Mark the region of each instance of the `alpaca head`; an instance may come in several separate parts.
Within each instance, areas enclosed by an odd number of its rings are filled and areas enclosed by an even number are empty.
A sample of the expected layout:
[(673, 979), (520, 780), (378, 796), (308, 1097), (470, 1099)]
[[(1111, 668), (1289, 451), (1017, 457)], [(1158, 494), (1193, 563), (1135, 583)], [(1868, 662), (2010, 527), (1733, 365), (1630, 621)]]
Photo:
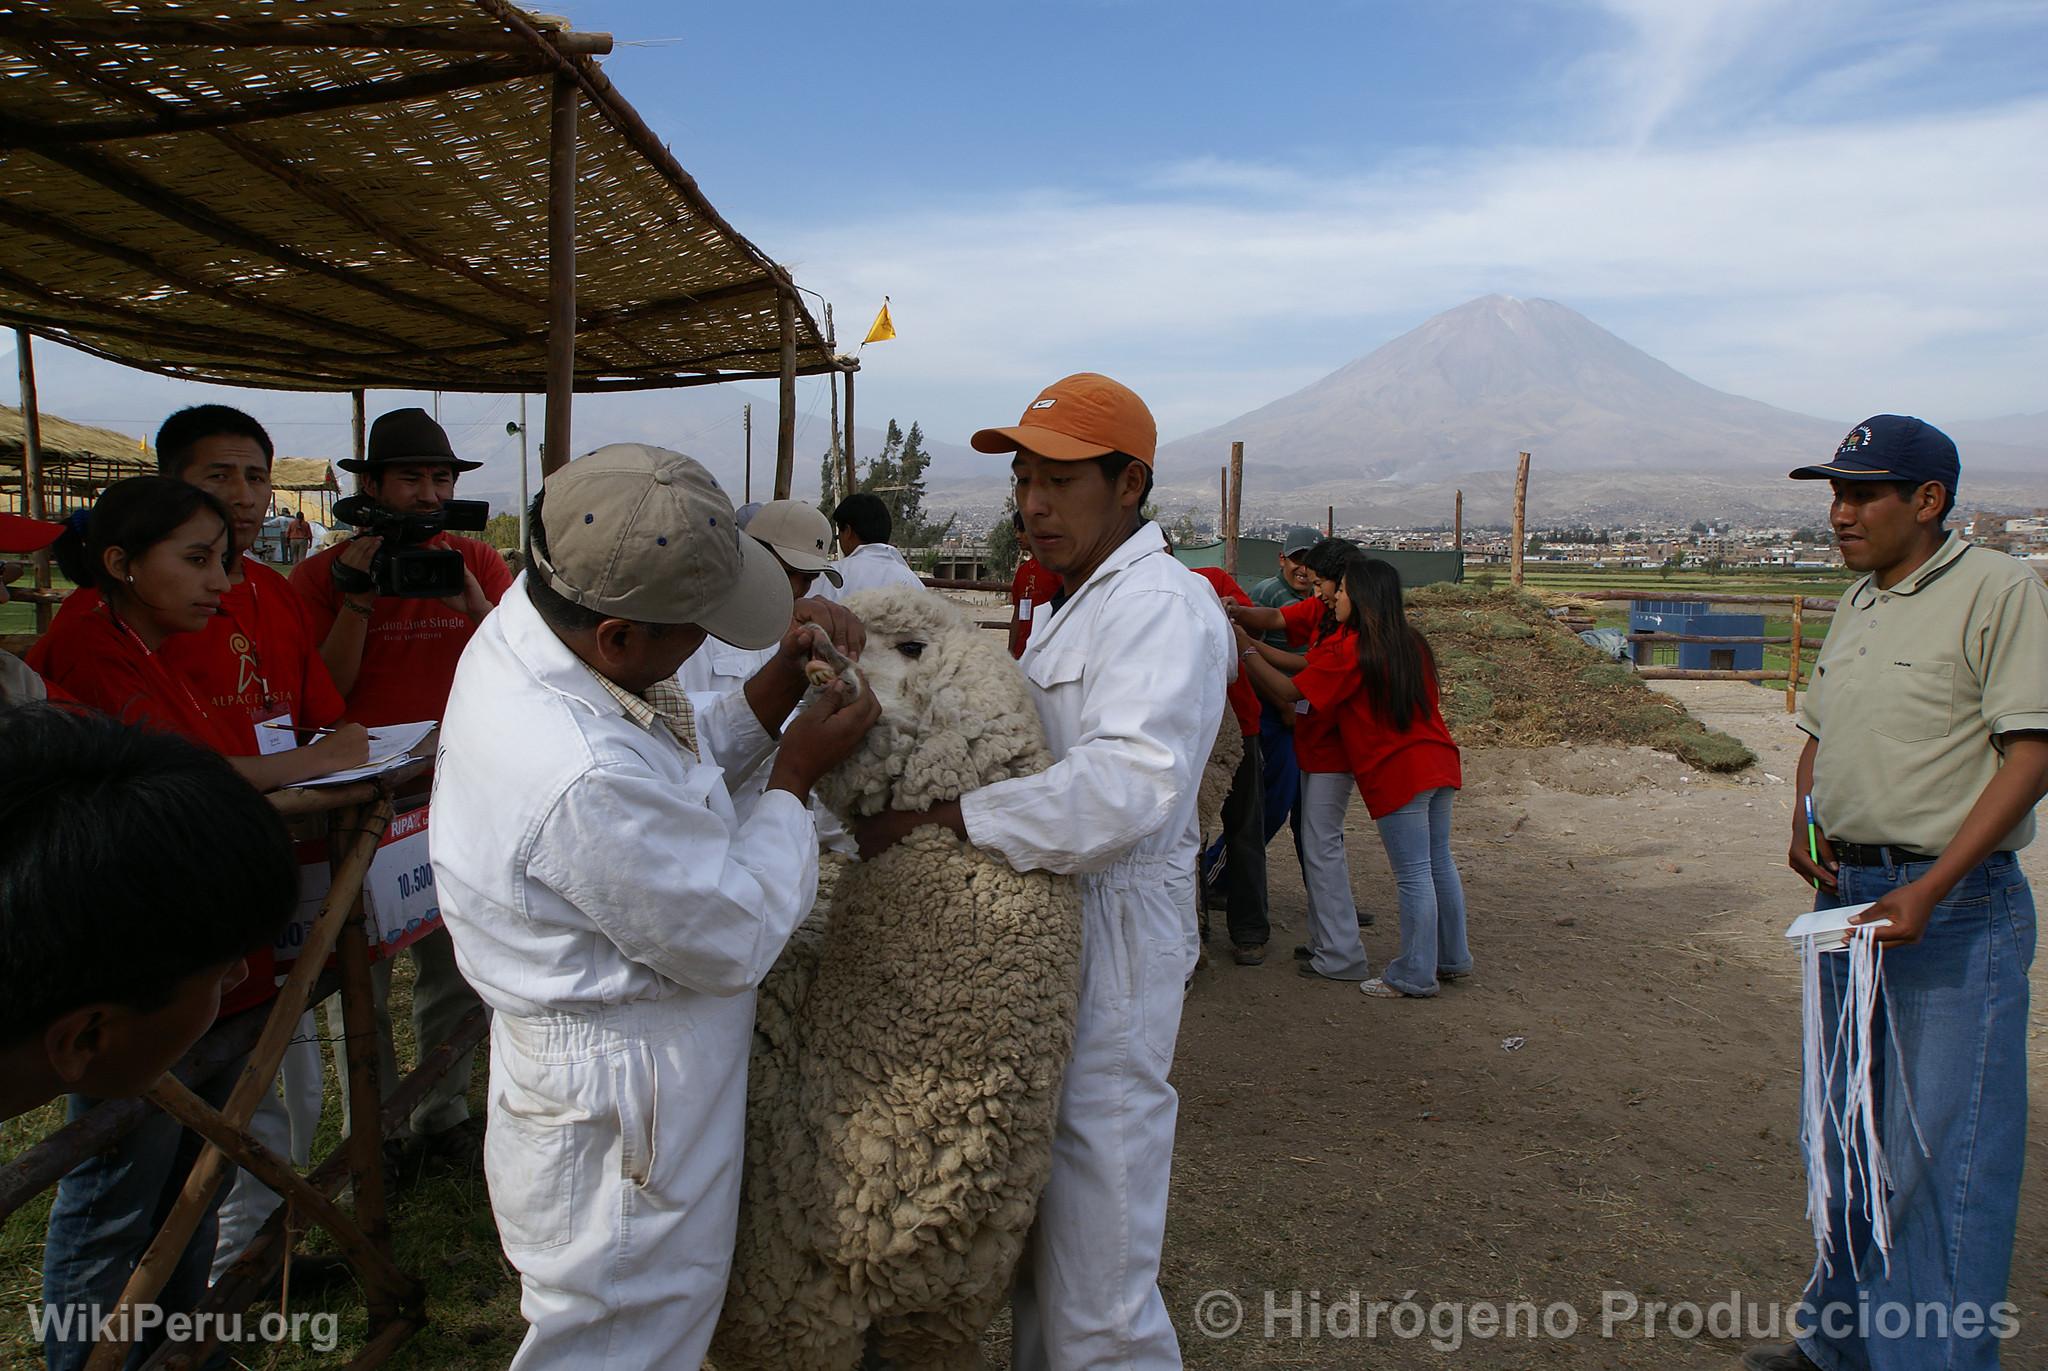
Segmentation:
[(1007, 653), (1002, 635), (978, 628), (966, 612), (936, 593), (905, 586), (851, 594), (844, 603), (863, 621), (868, 639), (858, 668), (880, 700), (883, 715), (856, 752), (819, 782), (818, 795), (843, 818), (861, 817), (888, 809), (919, 810), (997, 780), (1041, 771), (1052, 762), (1025, 679)]

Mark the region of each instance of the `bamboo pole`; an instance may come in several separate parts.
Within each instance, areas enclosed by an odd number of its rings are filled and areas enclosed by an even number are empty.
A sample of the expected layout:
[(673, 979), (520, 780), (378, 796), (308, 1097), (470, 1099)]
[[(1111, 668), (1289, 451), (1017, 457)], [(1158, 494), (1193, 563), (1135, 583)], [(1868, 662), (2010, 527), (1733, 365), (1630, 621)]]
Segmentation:
[[(851, 494), (853, 487), (851, 472), (842, 465), (844, 449), (841, 444), (840, 414), (839, 409), (840, 381), (839, 372), (826, 373), (830, 399), (831, 443), (831, 468), (834, 480), (844, 480), (844, 493)], [(836, 335), (831, 304), (825, 305), (825, 318), (828, 355), (836, 355)], [(821, 500), (830, 499), (830, 489), (821, 492)]]
[(1773, 670), (1725, 670), (1689, 669), (1644, 666), (1637, 669), (1636, 676), (1644, 680), (1665, 680), (1740, 681), (1759, 682), (1780, 677), (1783, 673)]
[(1234, 578), (1238, 573), (1239, 543), (1241, 528), (1241, 502), (1244, 456), (1244, 445), (1240, 440), (1231, 443), (1231, 457), (1227, 484), (1228, 496), (1226, 507), (1225, 553), (1226, 571)]
[(1511, 584), (1518, 589), (1523, 585), (1526, 525), (1526, 501), (1531, 453), (1519, 452), (1513, 511), (1511, 558)]
[[(382, 798), (365, 811), (354, 842), (335, 872), (329, 894), (266, 1018), (265, 1026), (220, 1114), (236, 1125), (247, 1124), (262, 1093), (270, 1089), (320, 971), (342, 933), (343, 922), (359, 891), (393, 811), (390, 798)], [(153, 1303), (178, 1264), (216, 1190), (227, 1178), (229, 1163), (218, 1147), (210, 1144), (201, 1150), (186, 1178), (180, 1196), (124, 1286), (110, 1328), (131, 1334), (140, 1332), (137, 1306)], [(112, 1371), (123, 1363), (134, 1338), (117, 1334), (94, 1346), (86, 1371)], [(370, 1113), (359, 1117), (376, 1118), (374, 1102)]]
[(743, 403), (744, 463), (743, 491), (745, 503), (752, 503), (751, 484), (751, 454), (752, 444), (751, 403)]
[(576, 215), (578, 86), (572, 77), (559, 73), (551, 83), (548, 224), (549, 322), (546, 369), (547, 398), (542, 455), (542, 480), (567, 463), (571, 454), (576, 322)]
[(364, 389), (358, 388), (351, 391), (352, 438), (352, 457), (360, 463), (366, 456), (367, 421), (366, 416), (366, 397)]
[(1794, 596), (1792, 607), (1788, 676), (1786, 686), (1786, 709), (1788, 713), (1796, 713), (1798, 709), (1798, 696), (1801, 667), (1801, 651), (1803, 643), (1804, 596)]
[(781, 343), (778, 402), (777, 455), (773, 499), (788, 499), (793, 482), (796, 399), (795, 386), (797, 345), (794, 318), (794, 303), (788, 291), (777, 295), (777, 312)]
[[(16, 328), (20, 407), (24, 423), (23, 446), (23, 512), (29, 519), (47, 519), (43, 485), (40, 418), (33, 355), (32, 335), (25, 328)], [(50, 556), (46, 549), (32, 554), (33, 584), (38, 590), (51, 589)], [(47, 630), (52, 615), (48, 603), (38, 600), (33, 614), (38, 635)]]

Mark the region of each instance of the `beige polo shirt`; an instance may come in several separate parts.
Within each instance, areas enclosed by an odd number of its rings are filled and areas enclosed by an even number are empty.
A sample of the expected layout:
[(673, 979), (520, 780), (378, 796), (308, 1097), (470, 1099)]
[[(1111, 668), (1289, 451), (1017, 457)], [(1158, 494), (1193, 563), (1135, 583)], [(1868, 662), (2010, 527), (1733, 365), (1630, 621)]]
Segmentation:
[[(1821, 831), (1837, 839), (1938, 854), (1947, 846), (2003, 761), (1998, 736), (2023, 730), (2048, 730), (2048, 584), (2028, 565), (1997, 551), (1968, 545), (1953, 532), (1932, 558), (1889, 590), (1879, 590), (1868, 575), (1855, 583), (1840, 601), (1806, 695), (1799, 726), (1818, 740), (1812, 795)], [(2001, 842), (1999, 850), (2017, 850), (2032, 840), (2036, 824), (2031, 813)]]

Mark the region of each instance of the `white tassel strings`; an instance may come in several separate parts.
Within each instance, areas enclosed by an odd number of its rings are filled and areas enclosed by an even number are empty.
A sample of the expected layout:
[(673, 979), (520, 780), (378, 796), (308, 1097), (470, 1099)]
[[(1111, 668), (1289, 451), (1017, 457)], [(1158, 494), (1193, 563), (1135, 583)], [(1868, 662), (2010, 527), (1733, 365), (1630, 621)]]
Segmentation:
[[(1830, 1202), (1836, 1193), (1826, 1151), (1830, 1124), (1840, 1149), (1839, 1176), (1845, 1211), (1859, 1203), (1888, 1278), (1891, 1229), (1889, 1206), (1892, 1178), (1881, 1134), (1875, 1087), (1874, 1021), (1885, 1000), (1881, 950), (1874, 928), (1850, 929), (1839, 1015), (1831, 1026), (1822, 1022), (1821, 958), (1835, 953), (1819, 946), (1820, 934), (1799, 939), (1802, 984), (1803, 1086), (1800, 1138), (1808, 1173), (1807, 1213), (1815, 1239), (1816, 1263), (1810, 1285), (1833, 1273)], [(1911, 1102), (1896, 1032), (1888, 1012), (1885, 1018), (1896, 1087), (1923, 1157), (1929, 1153)], [(1859, 1283), (1864, 1277), (1856, 1249), (1848, 1245), (1851, 1274)], [(1839, 1111), (1835, 1085), (1841, 1082)]]

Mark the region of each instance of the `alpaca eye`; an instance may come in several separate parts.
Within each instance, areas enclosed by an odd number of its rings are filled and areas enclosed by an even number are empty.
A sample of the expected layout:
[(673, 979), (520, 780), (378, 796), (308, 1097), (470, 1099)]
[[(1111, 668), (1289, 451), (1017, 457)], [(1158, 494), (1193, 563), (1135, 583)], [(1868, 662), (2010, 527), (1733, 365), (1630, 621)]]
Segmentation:
[(896, 645), (896, 650), (907, 657), (915, 659), (920, 657), (925, 648), (926, 644), (920, 641), (905, 641)]

